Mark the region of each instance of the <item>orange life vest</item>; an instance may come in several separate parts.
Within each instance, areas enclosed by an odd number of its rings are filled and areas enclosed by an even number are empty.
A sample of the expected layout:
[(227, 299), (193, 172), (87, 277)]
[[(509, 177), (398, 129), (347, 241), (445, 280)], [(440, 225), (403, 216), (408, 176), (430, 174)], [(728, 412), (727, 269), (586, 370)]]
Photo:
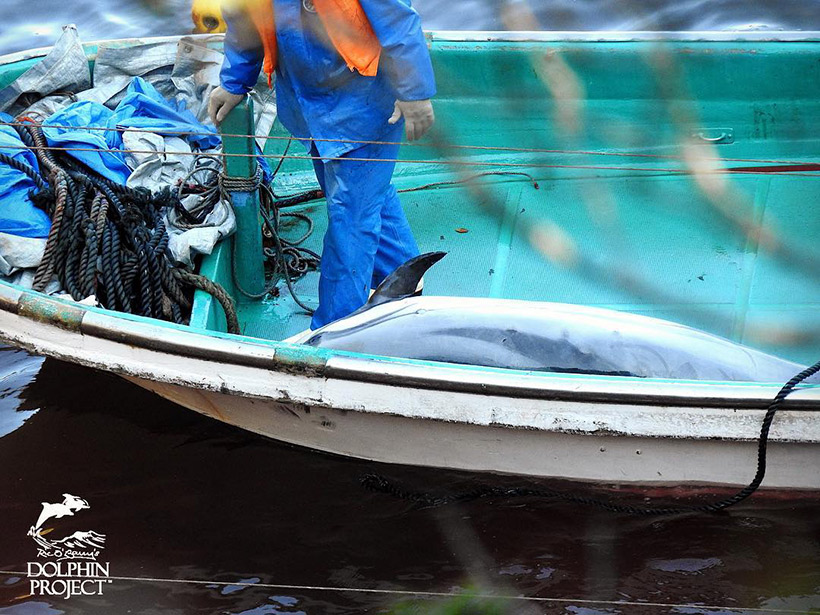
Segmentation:
[[(336, 49), (351, 70), (356, 70), (364, 76), (373, 76), (377, 74), (381, 52), (381, 46), (369, 20), (361, 6), (359, 0), (314, 0), (314, 7)], [(272, 78), (277, 62), (277, 46), (273, 0), (246, 0), (248, 13), (259, 33), (265, 52), (263, 70), (268, 76), (268, 84), (272, 85)]]

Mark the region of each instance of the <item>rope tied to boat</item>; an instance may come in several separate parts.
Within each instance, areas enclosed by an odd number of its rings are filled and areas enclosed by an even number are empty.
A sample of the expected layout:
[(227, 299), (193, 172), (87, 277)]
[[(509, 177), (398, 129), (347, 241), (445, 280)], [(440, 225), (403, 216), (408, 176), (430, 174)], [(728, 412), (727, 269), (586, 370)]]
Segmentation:
[[(274, 194), (272, 184), (281, 168), (286, 154), (290, 147), (291, 139), (272, 174), (269, 182), (265, 182), (262, 167), (258, 163), (253, 177), (233, 177), (214, 168), (206, 168), (196, 164), (188, 179), (202, 171), (209, 172), (211, 176), (204, 185), (205, 193), (211, 195), (217, 192), (233, 209), (234, 205), (232, 194), (258, 192), (260, 212), (263, 221), (262, 230), (263, 236), (271, 245), (263, 247), (263, 255), (270, 266), (270, 280), (259, 294), (250, 292), (241, 285), (236, 269), (236, 239), (233, 240), (232, 275), (234, 286), (238, 292), (247, 298), (254, 300), (277, 294), (280, 280), (284, 280), (287, 289), (296, 304), (309, 314), (315, 311), (301, 300), (294, 287), (295, 282), (309, 272), (319, 269), (320, 255), (302, 245), (313, 233), (314, 225), (309, 216), (300, 212), (281, 212), (285, 208), (294, 206), (325, 196), (321, 190), (313, 190), (281, 199)], [(308, 228), (302, 236), (294, 240), (285, 239), (280, 233), (280, 222), (283, 217), (296, 218), (306, 223)], [(216, 162), (222, 167), (221, 160)]]
[(789, 380), (779, 391), (769, 405), (763, 419), (758, 440), (757, 471), (751, 482), (732, 496), (709, 504), (677, 507), (646, 507), (618, 503), (555, 489), (540, 487), (497, 487), (485, 485), (478, 485), (468, 491), (438, 495), (422, 491), (416, 491), (378, 474), (367, 474), (360, 479), (361, 485), (368, 490), (411, 502), (422, 507), (436, 507), (456, 503), (488, 498), (507, 499), (525, 497), (536, 497), (554, 499), (598, 508), (611, 512), (642, 516), (665, 516), (692, 513), (717, 513), (744, 501), (757, 491), (764, 479), (767, 466), (767, 453), (769, 432), (776, 414), (786, 399), (800, 383), (820, 372), (820, 360)]
[(219, 185), (221, 193), (226, 200), (232, 201), (231, 193), (237, 192), (244, 193), (256, 192), (261, 186), (263, 182), (263, 173), (261, 165), (257, 164), (255, 172), (252, 177), (240, 177), (227, 175), (225, 172), (219, 173)]

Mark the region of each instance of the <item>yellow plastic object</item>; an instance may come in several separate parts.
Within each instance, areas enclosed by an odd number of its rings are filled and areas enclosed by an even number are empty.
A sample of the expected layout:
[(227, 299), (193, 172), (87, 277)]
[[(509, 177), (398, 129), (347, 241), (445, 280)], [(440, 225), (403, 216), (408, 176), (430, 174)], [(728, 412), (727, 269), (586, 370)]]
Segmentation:
[(195, 28), (195, 32), (200, 33), (210, 33), (225, 32), (227, 27), (222, 15), (220, 0), (192, 0), (192, 6), (191, 13)]

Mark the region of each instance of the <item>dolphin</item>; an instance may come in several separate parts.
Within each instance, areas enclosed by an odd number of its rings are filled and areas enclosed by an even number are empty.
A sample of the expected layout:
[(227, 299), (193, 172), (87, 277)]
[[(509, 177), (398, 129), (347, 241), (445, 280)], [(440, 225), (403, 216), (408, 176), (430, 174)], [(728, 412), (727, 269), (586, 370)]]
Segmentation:
[(702, 331), (669, 321), (608, 309), (559, 303), (468, 297), (416, 296), (416, 288), (424, 273), (446, 254), (434, 251), (412, 259), (400, 267), (381, 284), (364, 307), (351, 315), (316, 330), (303, 343), (312, 346), (374, 355), (521, 370), (566, 373), (625, 376), (665, 379), (783, 383), (803, 370), (803, 366)]

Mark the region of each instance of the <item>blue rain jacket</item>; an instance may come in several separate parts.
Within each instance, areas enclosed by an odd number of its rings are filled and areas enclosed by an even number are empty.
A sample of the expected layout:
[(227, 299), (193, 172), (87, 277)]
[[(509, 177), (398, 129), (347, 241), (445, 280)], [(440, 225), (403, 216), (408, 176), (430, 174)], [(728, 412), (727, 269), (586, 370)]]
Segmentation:
[[(359, 0), (382, 46), (379, 73), (374, 77), (365, 77), (349, 69), (328, 38), (318, 15), (304, 9), (302, 0), (271, 0), (274, 4), (278, 49), (278, 64), (276, 72), (276, 89), (278, 116), (284, 126), (295, 136), (339, 140), (343, 142), (316, 141), (316, 148), (323, 158), (337, 157), (360, 146), (343, 140), (378, 140), (392, 128), (387, 123), (394, 110), (395, 100), (424, 100), (434, 97), (436, 90), (433, 68), (419, 17), (408, 0)], [(264, 54), (259, 38), (245, 17), (228, 13), (226, 17), (229, 27), (225, 42), (225, 59), (221, 73), (221, 87), (234, 94), (248, 93), (256, 84), (261, 70)]]

